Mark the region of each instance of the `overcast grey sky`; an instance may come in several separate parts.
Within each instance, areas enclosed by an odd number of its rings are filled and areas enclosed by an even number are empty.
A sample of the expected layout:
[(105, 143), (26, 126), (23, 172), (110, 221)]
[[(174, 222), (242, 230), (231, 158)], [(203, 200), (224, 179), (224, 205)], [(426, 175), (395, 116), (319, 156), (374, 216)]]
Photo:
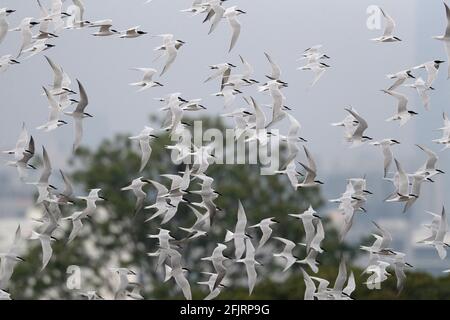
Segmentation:
[[(432, 112), (425, 112), (414, 91), (407, 88), (401, 89), (411, 97), (411, 106), (421, 115), (400, 129), (397, 124), (384, 122), (395, 112), (396, 101), (379, 90), (391, 85), (385, 75), (434, 59), (446, 59), (443, 45), (430, 37), (442, 34), (445, 28), (445, 12), (441, 0), (386, 0), (382, 1), (350, 0), (315, 0), (303, 1), (289, 0), (227, 1), (226, 6), (237, 5), (248, 13), (239, 17), (242, 27), (240, 39), (232, 52), (227, 54), (231, 31), (224, 21), (212, 35), (207, 36), (208, 28), (200, 16), (193, 17), (178, 11), (189, 6), (192, 2), (184, 0), (154, 0), (150, 5), (144, 5), (145, 0), (85, 0), (86, 9), (85, 18), (91, 21), (112, 18), (116, 29), (123, 30), (137, 25), (152, 34), (171, 33), (188, 43), (180, 50), (177, 60), (166, 75), (159, 79), (165, 86), (138, 94), (127, 84), (138, 79), (140, 74), (130, 70), (131, 67), (153, 67), (160, 69), (163, 61), (152, 62), (155, 56), (153, 48), (160, 44), (160, 39), (146, 36), (135, 39), (99, 38), (91, 36), (92, 29), (65, 31), (61, 37), (51, 42), (57, 46), (46, 53), (72, 77), (82, 80), (90, 99), (88, 110), (96, 118), (86, 120), (83, 144), (94, 146), (103, 139), (121, 132), (139, 132), (147, 123), (148, 115), (156, 112), (161, 105), (152, 99), (174, 92), (181, 92), (185, 98), (203, 98), (208, 110), (205, 114), (219, 114), (223, 109), (222, 98), (211, 97), (218, 89), (217, 82), (203, 83), (209, 73), (208, 65), (223, 62), (231, 62), (239, 65), (239, 53), (252, 64), (256, 72), (255, 78), (262, 81), (270, 69), (263, 53), (268, 51), (282, 68), (282, 78), (290, 84), (284, 91), (294, 115), (303, 126), (302, 135), (308, 139), (311, 152), (316, 156), (319, 167), (319, 174), (325, 178), (336, 171), (347, 177), (357, 177), (369, 172), (382, 172), (382, 159), (380, 151), (368, 145), (355, 149), (348, 149), (343, 143), (343, 131), (328, 124), (344, 119), (345, 115), (344, 107), (352, 105), (369, 123), (367, 134), (377, 139), (392, 137), (401, 140), (403, 144), (395, 149), (396, 155), (408, 171), (416, 170), (426, 158), (413, 144), (422, 143), (437, 151), (441, 148), (430, 142), (439, 135), (431, 130), (442, 126), (441, 112), (448, 109), (449, 83), (446, 79), (446, 64), (435, 84), (431, 99)], [(71, 124), (50, 133), (39, 133), (33, 128), (47, 121), (47, 100), (42, 94), (42, 86), (52, 82), (52, 72), (42, 55), (38, 55), (0, 74), (0, 93), (2, 97), (2, 113), (0, 131), (0, 148), (10, 147), (15, 143), (22, 121), (26, 123), (39, 145), (47, 146), (55, 168), (62, 167), (70, 156), (73, 133)], [(392, 44), (375, 44), (368, 39), (381, 35), (381, 31), (368, 30), (366, 8), (373, 4), (380, 5), (397, 21), (396, 34), (404, 41)], [(316, 44), (324, 44), (323, 50), (333, 58), (327, 62), (332, 66), (313, 89), (307, 88), (313, 76), (308, 72), (295, 70), (300, 65), (296, 60), (302, 50)], [(40, 16), (36, 1), (1, 1), (1, 6), (13, 8), (18, 11), (9, 17), (10, 25), (15, 28), (25, 16)], [(438, 190), (448, 185), (449, 178), (445, 176), (445, 182), (428, 187), (421, 200), (426, 209), (437, 210), (441, 205), (431, 201)], [(0, 54), (17, 53), (21, 38), (18, 32), (10, 32), (0, 48)], [(254, 95), (261, 104), (270, 102), (270, 97), (256, 93), (256, 88), (249, 88), (245, 95)], [(441, 168), (450, 173), (449, 153), (441, 153)], [(324, 188), (325, 197), (336, 197), (336, 191)], [(0, 173), (12, 169), (1, 166)], [(235, 106), (243, 102), (239, 97)]]

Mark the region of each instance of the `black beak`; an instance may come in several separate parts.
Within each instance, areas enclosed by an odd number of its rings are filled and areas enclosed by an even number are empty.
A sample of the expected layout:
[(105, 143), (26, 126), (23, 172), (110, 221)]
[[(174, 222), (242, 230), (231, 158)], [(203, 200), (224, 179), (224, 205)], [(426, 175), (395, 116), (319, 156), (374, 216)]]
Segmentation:
[(148, 136), (155, 138), (160, 138), (158, 136), (154, 135), (152, 135), (152, 134)]
[(54, 190), (58, 190), (57, 189), (55, 186), (51, 185), (49, 185), (50, 188)]
[(104, 197), (100, 196), (99, 197), (99, 198), (105, 201), (108, 201), (108, 199)]
[(369, 194), (373, 194), (371, 191), (367, 190), (363, 190), (363, 192)]
[(182, 199), (186, 202), (190, 204), (191, 204), (191, 201), (184, 197)]

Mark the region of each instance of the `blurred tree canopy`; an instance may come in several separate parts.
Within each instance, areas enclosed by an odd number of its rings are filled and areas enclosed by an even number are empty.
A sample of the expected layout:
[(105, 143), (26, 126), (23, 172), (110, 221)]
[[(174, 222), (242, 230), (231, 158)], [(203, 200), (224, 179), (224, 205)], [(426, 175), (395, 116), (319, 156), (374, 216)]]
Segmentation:
[[(141, 294), (147, 299), (182, 299), (182, 295), (173, 281), (163, 282), (164, 277), (163, 270), (155, 270), (157, 260), (146, 254), (157, 250), (157, 241), (147, 238), (148, 234), (157, 234), (160, 220), (145, 221), (154, 211), (144, 210), (135, 215), (134, 210), (135, 199), (131, 192), (121, 192), (120, 189), (139, 176), (158, 181), (168, 186), (169, 180), (159, 176), (165, 173), (175, 174), (185, 170), (183, 166), (174, 165), (165, 146), (173, 143), (166, 133), (153, 141), (151, 159), (142, 174), (138, 173), (140, 165), (140, 152), (138, 144), (127, 138), (133, 134), (122, 134), (104, 141), (94, 150), (80, 148), (71, 163), (73, 170), (71, 176), (82, 196), (93, 188), (100, 188), (108, 201), (101, 204), (98, 213), (83, 222), (84, 226), (80, 235), (70, 244), (66, 243), (71, 227), (70, 222), (63, 225), (57, 241), (53, 243), (53, 257), (45, 270), (41, 271), (41, 250), (39, 241), (32, 241), (25, 256), (26, 262), (18, 264), (12, 279), (10, 291), (14, 299), (68, 299), (79, 298), (75, 291), (67, 288), (67, 268), (74, 264), (82, 269), (82, 290), (111, 290), (109, 267), (128, 267), (138, 274), (136, 281), (142, 284)], [(247, 213), (248, 225), (256, 224), (263, 218), (274, 217), (282, 223), (275, 226), (272, 236), (284, 237), (301, 243), (304, 233), (300, 223), (287, 215), (291, 213), (300, 213), (312, 205), (316, 210), (320, 208), (322, 200), (318, 189), (294, 191), (284, 175), (260, 176), (259, 165), (218, 165), (212, 164), (206, 173), (215, 179), (213, 186), (221, 195), (215, 202), (222, 210), (207, 237), (201, 237), (190, 242), (181, 249), (185, 265), (190, 271), (188, 276), (195, 299), (203, 299), (208, 293), (195, 282), (208, 280), (199, 273), (212, 270), (210, 264), (200, 261), (201, 257), (209, 256), (218, 242), (223, 242), (226, 229), (233, 230), (237, 219), (237, 203), (240, 198)], [(271, 255), (282, 250), (282, 245), (272, 239), (257, 259), (265, 266), (258, 268), (258, 282), (252, 296), (248, 296), (244, 264), (236, 264), (230, 267), (229, 282), (218, 299), (303, 299), (304, 283), (297, 263), (285, 276), (280, 273), (282, 269)], [(398, 296), (395, 287), (395, 275), (383, 284), (383, 290), (365, 290), (360, 270), (354, 269), (357, 282), (356, 299), (379, 298), (389, 299), (406, 298), (446, 298), (450, 296), (450, 278), (436, 279), (423, 273), (409, 273), (404, 293)], [(325, 220), (326, 238), (323, 243), (324, 253), (319, 256), (320, 268), (318, 276), (328, 279), (332, 285), (336, 276), (341, 255), (345, 254), (350, 262), (359, 254), (359, 248), (344, 243), (340, 244), (335, 230)], [(167, 224), (160, 227), (170, 230), (172, 235), (179, 239), (187, 234), (177, 227), (190, 227), (196, 219), (186, 204), (181, 204), (175, 217)], [(225, 127), (220, 118), (203, 118), (203, 128), (218, 128), (224, 131)], [(75, 211), (83, 209), (84, 202), (77, 200), (75, 206), (62, 208), (66, 217)], [(154, 204), (156, 191), (151, 185), (144, 189), (148, 194), (146, 205)], [(249, 229), (255, 245), (259, 239), (259, 230)], [(189, 190), (198, 190), (197, 182), (193, 181)], [(298, 248), (295, 254), (302, 257), (306, 254)], [(201, 199), (194, 195), (189, 195), (193, 202)], [(227, 250), (231, 253), (235, 246), (230, 244)]]

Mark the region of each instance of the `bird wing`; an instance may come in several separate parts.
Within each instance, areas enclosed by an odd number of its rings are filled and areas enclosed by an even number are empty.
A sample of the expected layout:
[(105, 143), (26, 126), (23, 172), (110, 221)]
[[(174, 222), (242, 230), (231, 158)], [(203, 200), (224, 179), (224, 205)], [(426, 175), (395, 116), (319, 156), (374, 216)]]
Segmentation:
[(65, 185), (65, 188), (63, 192), (62, 191), (62, 195), (67, 196), (65, 197), (70, 197), (73, 193), (73, 187), (71, 182), (64, 172), (61, 169), (60, 172)]
[(47, 56), (45, 56), (45, 57), (52, 69), (54, 73), (53, 88), (54, 89), (60, 88), (62, 87), (63, 77), (63, 72), (61, 67), (57, 65)]
[(418, 147), (427, 154), (428, 158), (425, 165), (425, 169), (429, 169), (433, 170), (437, 167), (436, 166), (438, 160), (438, 157), (436, 153), (435, 153), (431, 150), (423, 146), (419, 145), (416, 146)]
[(171, 46), (167, 46), (166, 50), (167, 54), (167, 59), (164, 67), (160, 75), (161, 76), (166, 72), (176, 59), (178, 51), (176, 49), (174, 45), (169, 45)]
[(281, 70), (279, 66), (276, 64), (268, 53), (264, 53), (269, 62), (271, 66), (272, 72), (270, 77), (275, 80), (280, 78), (281, 74)]
[(73, 150), (76, 151), (81, 143), (82, 138), (83, 134), (83, 127), (82, 122), (83, 122), (82, 118), (78, 117), (75, 117), (74, 119), (75, 137), (73, 146)]
[(308, 149), (304, 146), (303, 147), (305, 152), (309, 165), (308, 164), (309, 169), (315, 173), (316, 173), (317, 169), (315, 162), (310, 153)]
[(245, 72), (243, 74), (244, 78), (249, 78), (254, 72), (254, 70), (252, 66), (240, 55), (239, 57), (240, 57), (242, 63), (245, 67)]
[(304, 296), (304, 300), (314, 300), (314, 294), (316, 290), (316, 287), (314, 282), (308, 274), (302, 269), (301, 270), (303, 275), (304, 281), (306, 287)]
[(444, 2), (444, 3), (446, 10), (447, 26), (445, 34), (445, 37), (448, 38), (450, 37), (450, 9), (448, 5)]
[(249, 294), (251, 295), (253, 291), (254, 287), (256, 283), (257, 277), (257, 273), (255, 267), (255, 266), (252, 262), (251, 264), (247, 263), (246, 264), (246, 269), (248, 280)]
[(389, 145), (383, 145), (382, 148), (382, 150), (384, 158), (384, 177), (386, 177), (388, 172), (389, 166), (391, 165), (393, 158), (393, 154), (391, 149)]
[(345, 110), (351, 114), (358, 122), (358, 125), (356, 129), (353, 134), (354, 137), (362, 137), (363, 133), (368, 127), (368, 125), (366, 121), (354, 110), (350, 108), (345, 108)]
[(229, 52), (232, 50), (236, 43), (239, 37), (241, 29), (241, 25), (237, 19), (236, 16), (230, 16), (232, 17), (228, 17), (228, 21), (232, 29), (232, 36)]
[(341, 258), (338, 275), (335, 282), (334, 286), (334, 290), (342, 292), (341, 291), (343, 290), (345, 282), (347, 279), (347, 271), (346, 262), (344, 258)]
[(380, 10), (382, 13), (385, 19), (385, 27), (383, 37), (391, 37), (393, 34), (394, 29), (396, 25), (395, 22), (392, 17), (391, 17), (380, 8)]
[(51, 173), (52, 169), (49, 157), (45, 147), (43, 147), (43, 158), (44, 168), (41, 174), (39, 181), (41, 183), (48, 183)]
[(43, 265), (42, 266), (42, 270), (45, 269), (45, 268), (50, 260), (53, 252), (51, 245), (51, 240), (50, 236), (42, 235), (41, 234), (40, 240), (42, 248), (42, 261)]
[(214, 6), (212, 9), (214, 13), (214, 15), (212, 23), (209, 31), (208, 34), (210, 34), (216, 29), (220, 22), (225, 12), (225, 10), (222, 6), (218, 5), (219, 6)]
[(245, 212), (245, 211), (240, 200), (238, 202), (238, 220), (236, 226), (235, 232), (238, 233), (244, 234), (247, 223), (247, 218)]
[(354, 274), (352, 271), (348, 279), (346, 287), (344, 288), (342, 292), (348, 296), (350, 296), (356, 288), (356, 286)]
[(142, 172), (148, 162), (152, 152), (152, 149), (148, 140), (146, 139), (141, 139), (139, 140), (140, 148), (142, 153), (141, 157), (141, 161), (140, 172)]
[(79, 88), (80, 100), (76, 108), (76, 112), (83, 113), (88, 104), (88, 97), (85, 90), (83, 86), (79, 80), (77, 80), (78, 86)]

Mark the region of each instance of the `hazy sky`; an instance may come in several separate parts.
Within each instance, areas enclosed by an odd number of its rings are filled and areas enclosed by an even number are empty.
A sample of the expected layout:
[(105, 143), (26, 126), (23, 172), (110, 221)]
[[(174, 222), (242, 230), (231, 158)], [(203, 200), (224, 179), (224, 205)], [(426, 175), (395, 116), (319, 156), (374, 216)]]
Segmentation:
[[(178, 58), (167, 74), (158, 80), (166, 86), (137, 94), (128, 84), (139, 79), (141, 75), (129, 68), (136, 67), (154, 67), (160, 70), (164, 60), (153, 62), (155, 55), (153, 48), (160, 44), (160, 39), (147, 36), (135, 39), (99, 38), (91, 36), (93, 29), (69, 30), (53, 41), (56, 47), (46, 53), (74, 79), (78, 77), (83, 83), (91, 100), (87, 111), (96, 117), (84, 121), (85, 133), (83, 143), (94, 146), (103, 139), (120, 132), (139, 132), (147, 122), (149, 114), (158, 112), (160, 104), (152, 99), (174, 92), (181, 92), (184, 98), (203, 98), (208, 110), (202, 113), (218, 114), (223, 110), (223, 99), (210, 96), (218, 90), (218, 82), (202, 83), (209, 75), (208, 65), (225, 62), (239, 65), (239, 53), (255, 67), (255, 78), (263, 81), (270, 68), (263, 53), (268, 51), (283, 70), (282, 78), (290, 84), (284, 91), (288, 105), (303, 126), (302, 135), (310, 141), (309, 146), (319, 165), (319, 173), (324, 179), (332, 173), (337, 172), (348, 178), (375, 171), (382, 175), (382, 158), (380, 150), (368, 145), (352, 150), (343, 144), (343, 130), (328, 125), (346, 117), (344, 107), (352, 105), (369, 123), (368, 135), (377, 139), (393, 137), (403, 142), (394, 152), (408, 172), (416, 170), (426, 158), (413, 144), (422, 143), (437, 151), (441, 148), (430, 141), (440, 135), (432, 130), (442, 125), (442, 111), (448, 110), (449, 86), (445, 65), (434, 85), (436, 89), (431, 98), (431, 112), (425, 111), (413, 90), (406, 88), (402, 89), (411, 99), (411, 107), (420, 114), (401, 129), (398, 124), (385, 122), (396, 110), (396, 101), (379, 91), (391, 84), (386, 75), (435, 59), (447, 60), (442, 43), (430, 38), (443, 33), (446, 25), (444, 8), (441, 0), (398, 0), (392, 1), (336, 0), (289, 0), (227, 1), (226, 7), (236, 4), (248, 14), (239, 16), (242, 26), (241, 36), (234, 50), (229, 54), (230, 29), (225, 20), (212, 35), (207, 35), (209, 26), (202, 23), (202, 17), (185, 14), (178, 11), (190, 6), (190, 0), (154, 0), (150, 5), (144, 5), (145, 0), (85, 0), (86, 9), (85, 18), (91, 21), (112, 18), (116, 29), (121, 30), (138, 25), (151, 34), (171, 33), (188, 43), (179, 51)], [(42, 94), (42, 85), (50, 85), (53, 73), (42, 55), (38, 55), (0, 74), (0, 93), (2, 97), (2, 113), (0, 129), (0, 149), (8, 148), (14, 145), (23, 120), (35, 137), (39, 148), (43, 144), (48, 147), (55, 169), (63, 165), (71, 153), (73, 134), (71, 124), (50, 133), (40, 133), (33, 129), (47, 121), (47, 100)], [(388, 44), (372, 43), (369, 39), (381, 35), (382, 31), (368, 30), (366, 8), (373, 4), (381, 5), (397, 22), (396, 35), (404, 40), (400, 43)], [(295, 61), (304, 49), (317, 44), (324, 44), (323, 51), (333, 58), (327, 62), (332, 66), (313, 89), (307, 88), (313, 77), (310, 72), (295, 70), (301, 64)], [(16, 27), (22, 18), (39, 16), (38, 5), (33, 1), (3, 0), (0, 5), (18, 10), (9, 17), (10, 25)], [(437, 210), (443, 204), (431, 202), (435, 193), (449, 183), (442, 183), (427, 187), (420, 201), (428, 210)], [(21, 39), (19, 32), (10, 32), (0, 48), (0, 54), (17, 53)], [(270, 102), (270, 96), (258, 94), (255, 87), (245, 90), (247, 95), (253, 95), (262, 104)], [(450, 173), (449, 152), (441, 154), (440, 168)], [(380, 180), (371, 182), (384, 192), (371, 201), (381, 201), (387, 191), (383, 191)], [(328, 190), (324, 187), (325, 197), (337, 197), (336, 190)], [(236, 101), (235, 107), (243, 106), (240, 96)], [(0, 172), (13, 169), (1, 166)], [(346, 188), (343, 180), (342, 191)]]

